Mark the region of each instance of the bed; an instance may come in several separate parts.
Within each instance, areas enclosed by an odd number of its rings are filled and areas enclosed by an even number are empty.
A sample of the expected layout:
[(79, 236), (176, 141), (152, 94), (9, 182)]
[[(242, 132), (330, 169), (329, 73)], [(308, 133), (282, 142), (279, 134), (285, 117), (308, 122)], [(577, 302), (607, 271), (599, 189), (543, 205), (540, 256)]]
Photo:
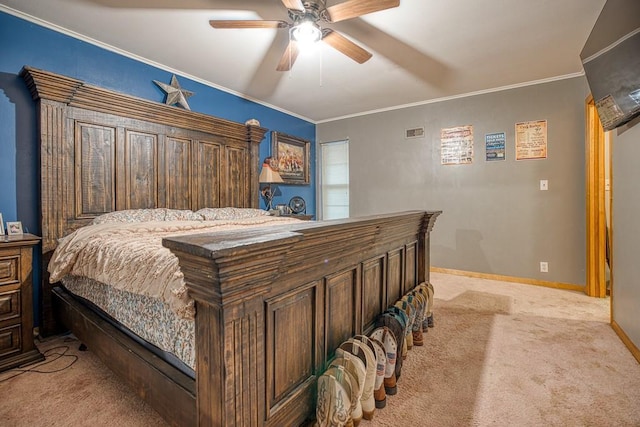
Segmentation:
[(272, 228), (301, 221), (292, 217), (269, 216), (264, 209), (206, 208), (197, 212), (159, 208), (117, 211), (99, 216), (90, 225), (83, 227), (60, 239), (47, 268), (52, 283), (60, 282), (65, 290), (83, 299), (94, 308), (99, 309), (104, 318), (115, 323), (143, 345), (149, 344), (149, 349), (172, 363), (194, 378), (195, 362), (195, 303), (189, 296), (177, 259), (162, 243), (163, 237), (268, 227)]
[[(293, 221), (272, 226), (166, 235), (160, 243), (176, 257), (189, 296), (194, 302), (195, 316), (193, 326), (195, 351), (193, 372), (182, 369), (149, 349), (82, 299), (42, 275), (43, 335), (68, 328), (172, 425), (277, 426), (303, 424), (314, 415), (316, 379), (340, 343), (352, 335), (369, 331), (384, 308), (423, 281), (429, 281), (429, 235), (439, 212), (412, 211), (333, 221)], [(199, 210), (203, 208), (231, 207), (249, 209), (258, 208), (258, 148), (267, 130), (258, 126), (236, 123), (108, 91), (65, 76), (25, 66), (21, 74), (37, 103), (41, 152), (41, 173), (43, 274), (60, 239), (90, 225), (98, 217), (113, 212), (137, 209)]]

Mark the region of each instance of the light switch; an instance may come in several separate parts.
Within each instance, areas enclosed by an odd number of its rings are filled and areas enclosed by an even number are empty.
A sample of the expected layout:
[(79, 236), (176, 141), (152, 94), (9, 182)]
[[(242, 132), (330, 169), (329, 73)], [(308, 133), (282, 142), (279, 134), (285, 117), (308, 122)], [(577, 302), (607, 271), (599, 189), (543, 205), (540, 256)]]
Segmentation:
[(548, 180), (540, 180), (540, 189), (541, 191), (545, 191), (548, 190)]

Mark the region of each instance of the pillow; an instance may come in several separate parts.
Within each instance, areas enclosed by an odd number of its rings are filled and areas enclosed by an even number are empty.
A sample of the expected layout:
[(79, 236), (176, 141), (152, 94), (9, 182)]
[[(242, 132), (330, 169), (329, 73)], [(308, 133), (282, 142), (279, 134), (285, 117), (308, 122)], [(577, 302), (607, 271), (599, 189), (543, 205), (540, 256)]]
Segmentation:
[(99, 224), (116, 222), (117, 223), (134, 223), (139, 222), (162, 221), (187, 220), (193, 220), (202, 221), (203, 217), (190, 210), (182, 210), (162, 208), (156, 208), (152, 209), (136, 209), (117, 211), (112, 212), (101, 215), (93, 219), (92, 224)]
[(269, 215), (268, 211), (260, 209), (246, 208), (225, 207), (223, 208), (204, 208), (195, 212), (201, 216), (206, 220), (223, 220), (238, 219), (251, 218)]
[(183, 221), (203, 221), (203, 216), (194, 212), (190, 210), (186, 210), (166, 209), (166, 214), (165, 221), (176, 221), (178, 220)]
[(117, 211), (112, 212), (101, 215), (93, 219), (92, 224), (100, 224), (113, 222), (128, 223), (156, 221), (164, 221), (166, 216), (166, 208), (157, 208), (155, 209), (136, 209)]

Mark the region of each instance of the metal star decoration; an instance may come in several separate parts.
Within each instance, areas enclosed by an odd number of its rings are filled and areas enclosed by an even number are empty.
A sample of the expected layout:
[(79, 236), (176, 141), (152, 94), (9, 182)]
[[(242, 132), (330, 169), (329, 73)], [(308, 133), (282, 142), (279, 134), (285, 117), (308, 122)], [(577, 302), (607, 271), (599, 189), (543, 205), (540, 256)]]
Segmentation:
[(166, 92), (167, 96), (165, 104), (170, 105), (176, 104), (188, 110), (191, 110), (187, 102), (187, 98), (191, 97), (194, 93), (181, 88), (181, 87), (175, 75), (173, 75), (171, 79), (171, 83), (170, 85), (154, 80), (153, 82), (159, 86), (162, 90)]

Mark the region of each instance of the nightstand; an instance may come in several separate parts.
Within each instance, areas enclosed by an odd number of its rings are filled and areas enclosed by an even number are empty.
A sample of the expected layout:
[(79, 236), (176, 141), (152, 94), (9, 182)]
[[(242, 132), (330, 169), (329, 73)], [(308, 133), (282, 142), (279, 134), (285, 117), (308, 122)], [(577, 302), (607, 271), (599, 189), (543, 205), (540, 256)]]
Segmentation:
[(40, 237), (30, 234), (9, 236), (0, 235), (0, 371), (43, 360), (44, 356), (39, 351), (34, 344), (33, 329), (32, 273), (33, 247), (39, 243)]

